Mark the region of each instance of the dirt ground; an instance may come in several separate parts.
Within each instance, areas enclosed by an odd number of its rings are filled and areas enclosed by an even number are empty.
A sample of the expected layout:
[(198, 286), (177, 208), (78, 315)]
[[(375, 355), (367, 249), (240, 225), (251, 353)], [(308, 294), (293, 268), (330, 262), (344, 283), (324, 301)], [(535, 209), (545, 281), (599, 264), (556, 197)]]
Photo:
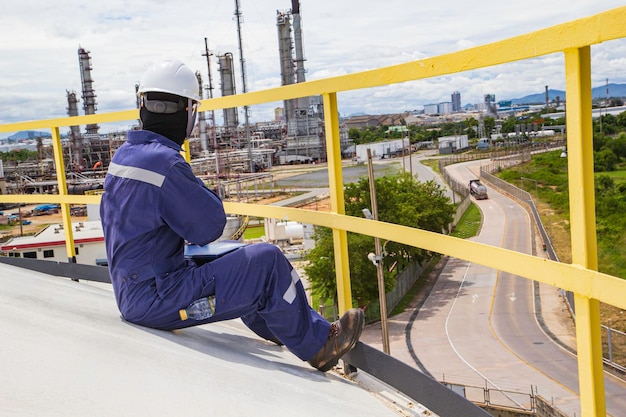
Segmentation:
[(313, 211), (322, 211), (326, 212), (330, 211), (330, 198), (326, 198), (321, 200), (309, 203), (299, 207), (300, 208)]

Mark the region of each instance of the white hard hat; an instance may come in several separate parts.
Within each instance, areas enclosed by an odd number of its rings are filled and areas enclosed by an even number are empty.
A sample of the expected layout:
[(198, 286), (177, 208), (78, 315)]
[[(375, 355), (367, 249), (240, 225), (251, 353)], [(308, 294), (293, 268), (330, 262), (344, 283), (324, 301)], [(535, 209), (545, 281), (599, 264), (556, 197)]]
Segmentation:
[(198, 79), (191, 69), (190, 69), (183, 63), (177, 60), (167, 60), (153, 64), (145, 73), (140, 82), (138, 93), (142, 94), (150, 92), (157, 92), (168, 93), (198, 101), (200, 100)]

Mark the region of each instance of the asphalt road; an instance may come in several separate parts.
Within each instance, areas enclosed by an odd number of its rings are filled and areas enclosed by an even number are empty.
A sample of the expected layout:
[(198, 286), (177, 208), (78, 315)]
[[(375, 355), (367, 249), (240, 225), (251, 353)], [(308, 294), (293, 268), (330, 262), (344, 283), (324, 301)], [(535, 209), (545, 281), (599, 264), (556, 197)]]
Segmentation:
[[(566, 345), (575, 346), (573, 330), (562, 322), (567, 314), (559, 312), (560, 302), (557, 289), (544, 284), (537, 284), (520, 277), (458, 259), (449, 259), (426, 300), (415, 314), (410, 311), (389, 319), (388, 325), (392, 355), (441, 381), (465, 386), (465, 394), (470, 400), (483, 401), (483, 388), (489, 388), (492, 403), (530, 409), (530, 392), (538, 394), (569, 416), (580, 416), (577, 363), (575, 356), (549, 336), (538, 321), (537, 304), (543, 305), (542, 316), (553, 334), (557, 334)], [(475, 201), (484, 216), (477, 241), (526, 253), (532, 253), (533, 246), (537, 248), (529, 215), (521, 206), (492, 189), (488, 189), (489, 200)], [(626, 383), (606, 373), (605, 388), (608, 414), (615, 417), (626, 415)], [(463, 183), (478, 177), (478, 161), (448, 166), (451, 175)], [(405, 163), (405, 170), (410, 168), (420, 181), (434, 180), (444, 186), (439, 176), (418, 161), (425, 156), (414, 155), (412, 164)], [(361, 340), (375, 347), (380, 343), (380, 325), (367, 327)], [(325, 179), (321, 177), (313, 181), (309, 175), (298, 179), (303, 187), (302, 181), (322, 187)], [(386, 161), (376, 161), (375, 173), (384, 171), (379, 165), (402, 162), (397, 159)], [(344, 180), (353, 174), (360, 175), (358, 166), (351, 171), (344, 170)], [(557, 312), (552, 315), (548, 308), (552, 308)]]
[(407, 171), (409, 166), (414, 176), (421, 182), (434, 181), (440, 185), (444, 190), (445, 195), (448, 196), (453, 203), (457, 197), (453, 193), (449, 187), (445, 182), (440, 175), (435, 172), (428, 166), (421, 163), (424, 159), (427, 159), (435, 155), (434, 152), (420, 152), (411, 155), (411, 163), (405, 162), (404, 166)]
[[(275, 187), (313, 188), (327, 188), (329, 184), (328, 169), (324, 166), (317, 169), (313, 168), (309, 171), (277, 180), (275, 182)], [(366, 163), (362, 165), (352, 165), (344, 166), (342, 170), (343, 184), (358, 182), (361, 178), (368, 179), (368, 167)], [(402, 168), (400, 164), (402, 159), (397, 159), (377, 160), (372, 162), (375, 164), (374, 173), (375, 178), (400, 172)], [(391, 161), (391, 164), (386, 163)]]
[[(444, 271), (425, 306), (431, 312), (422, 316), (421, 310), (412, 329), (415, 350), (424, 370), (438, 378), (447, 375), (446, 379), (458, 378), (460, 383), (482, 380), (484, 386), (492, 386), (502, 390), (528, 392), (531, 385), (533, 391), (551, 401), (570, 416), (581, 415), (578, 394), (578, 375), (576, 358), (548, 336), (539, 324), (535, 312), (535, 288), (533, 282), (517, 276), (459, 260), (453, 260)], [(526, 253), (532, 253), (533, 242), (532, 227), (528, 213), (520, 205), (489, 188), (489, 200), (475, 201), (483, 214), (483, 223), (477, 240), (483, 243)], [(608, 374), (605, 380), (608, 413), (614, 416), (626, 416), (626, 384)], [(449, 166), (450, 174), (465, 183), (478, 176), (476, 162), (474, 162)], [(524, 396), (506, 395), (513, 402), (523, 406)]]

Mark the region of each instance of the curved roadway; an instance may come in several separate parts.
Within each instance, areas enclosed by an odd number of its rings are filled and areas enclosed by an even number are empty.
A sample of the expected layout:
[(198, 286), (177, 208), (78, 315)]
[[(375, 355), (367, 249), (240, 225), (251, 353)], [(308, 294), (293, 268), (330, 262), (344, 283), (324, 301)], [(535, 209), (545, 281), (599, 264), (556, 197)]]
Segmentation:
[[(494, 388), (505, 392), (490, 391), (492, 403), (528, 407), (531, 390), (554, 404), (562, 411), (572, 416), (581, 414), (578, 393), (577, 359), (547, 335), (539, 324), (535, 312), (535, 284), (527, 279), (456, 259), (450, 259), (427, 300), (419, 311), (410, 331), (412, 347), (418, 357), (417, 366), (439, 380), (466, 385)], [(526, 253), (532, 253), (532, 226), (528, 213), (519, 205), (490, 188), (489, 200), (475, 201), (483, 215), (483, 223), (476, 241)], [(626, 387), (623, 382), (611, 376), (606, 376), (607, 413), (614, 416), (626, 415)], [(449, 173), (464, 183), (477, 176), (478, 166), (476, 162), (448, 166)]]
[[(555, 288), (506, 273), (451, 257), (441, 272), (431, 291), (418, 310), (405, 312), (388, 320), (392, 356), (416, 367), (440, 381), (444, 381), (473, 401), (484, 402), (484, 388), (489, 388), (489, 399), (492, 404), (531, 408), (530, 392), (537, 394), (569, 416), (581, 416), (576, 357), (561, 345), (574, 345), (574, 336), (571, 324), (563, 320), (562, 303)], [(473, 239), (483, 243), (532, 254), (533, 239), (531, 222), (528, 213), (519, 205), (489, 187), (489, 200), (475, 201), (483, 214), (483, 222), (479, 235)], [(604, 379), (608, 414), (615, 417), (626, 415), (626, 386), (623, 381), (607, 374)], [(464, 183), (478, 176), (478, 161), (447, 166), (451, 175)], [(381, 345), (380, 324), (367, 326), (361, 339), (372, 346)], [(549, 329), (561, 339), (559, 343), (545, 333), (535, 313), (538, 308), (544, 308), (543, 315)], [(418, 180), (430, 179), (418, 173)], [(413, 168), (421, 164), (414, 159)]]
[[(398, 359), (417, 367), (437, 380), (460, 385), (454, 389), (463, 390), (470, 400), (484, 403), (483, 388), (490, 388), (490, 400), (492, 404), (531, 408), (530, 392), (539, 395), (570, 417), (581, 415), (578, 393), (577, 358), (561, 345), (574, 346), (574, 334), (562, 324), (556, 327), (560, 342), (548, 335), (538, 321), (537, 311), (545, 303), (540, 300), (551, 299), (553, 308), (559, 309), (557, 289), (544, 284), (538, 284), (517, 276), (451, 257), (441, 272), (431, 292), (417, 312), (392, 317), (388, 322), (392, 355)], [(480, 232), (474, 239), (482, 243), (531, 254), (534, 243), (533, 228), (529, 214), (517, 203), (489, 188), (489, 200), (475, 201), (484, 216)], [(615, 417), (626, 415), (626, 383), (605, 373), (605, 389), (608, 414)], [(449, 173), (463, 184), (478, 177), (479, 160), (447, 166)], [(450, 189), (430, 168), (418, 163), (423, 154), (414, 154), (411, 166), (413, 173), (421, 181), (435, 180), (446, 189), (446, 194), (453, 199)], [(380, 345), (380, 324), (367, 327), (361, 340), (373, 346)], [(562, 313), (551, 315), (549, 311), (544, 310), (542, 316), (548, 323), (548, 327), (554, 334), (555, 315), (562, 321)], [(380, 164), (388, 161), (376, 161)]]

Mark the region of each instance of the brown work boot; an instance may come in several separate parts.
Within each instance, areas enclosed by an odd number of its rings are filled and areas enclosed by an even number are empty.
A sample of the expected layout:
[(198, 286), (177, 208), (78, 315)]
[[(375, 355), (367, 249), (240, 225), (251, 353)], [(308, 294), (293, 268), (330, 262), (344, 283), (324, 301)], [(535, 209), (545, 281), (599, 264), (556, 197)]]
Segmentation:
[(334, 367), (342, 356), (354, 347), (360, 336), (364, 326), (364, 315), (363, 310), (354, 308), (349, 310), (338, 320), (331, 324), (328, 340), (319, 352), (312, 358), (308, 360), (309, 364), (320, 371), (325, 372)]

